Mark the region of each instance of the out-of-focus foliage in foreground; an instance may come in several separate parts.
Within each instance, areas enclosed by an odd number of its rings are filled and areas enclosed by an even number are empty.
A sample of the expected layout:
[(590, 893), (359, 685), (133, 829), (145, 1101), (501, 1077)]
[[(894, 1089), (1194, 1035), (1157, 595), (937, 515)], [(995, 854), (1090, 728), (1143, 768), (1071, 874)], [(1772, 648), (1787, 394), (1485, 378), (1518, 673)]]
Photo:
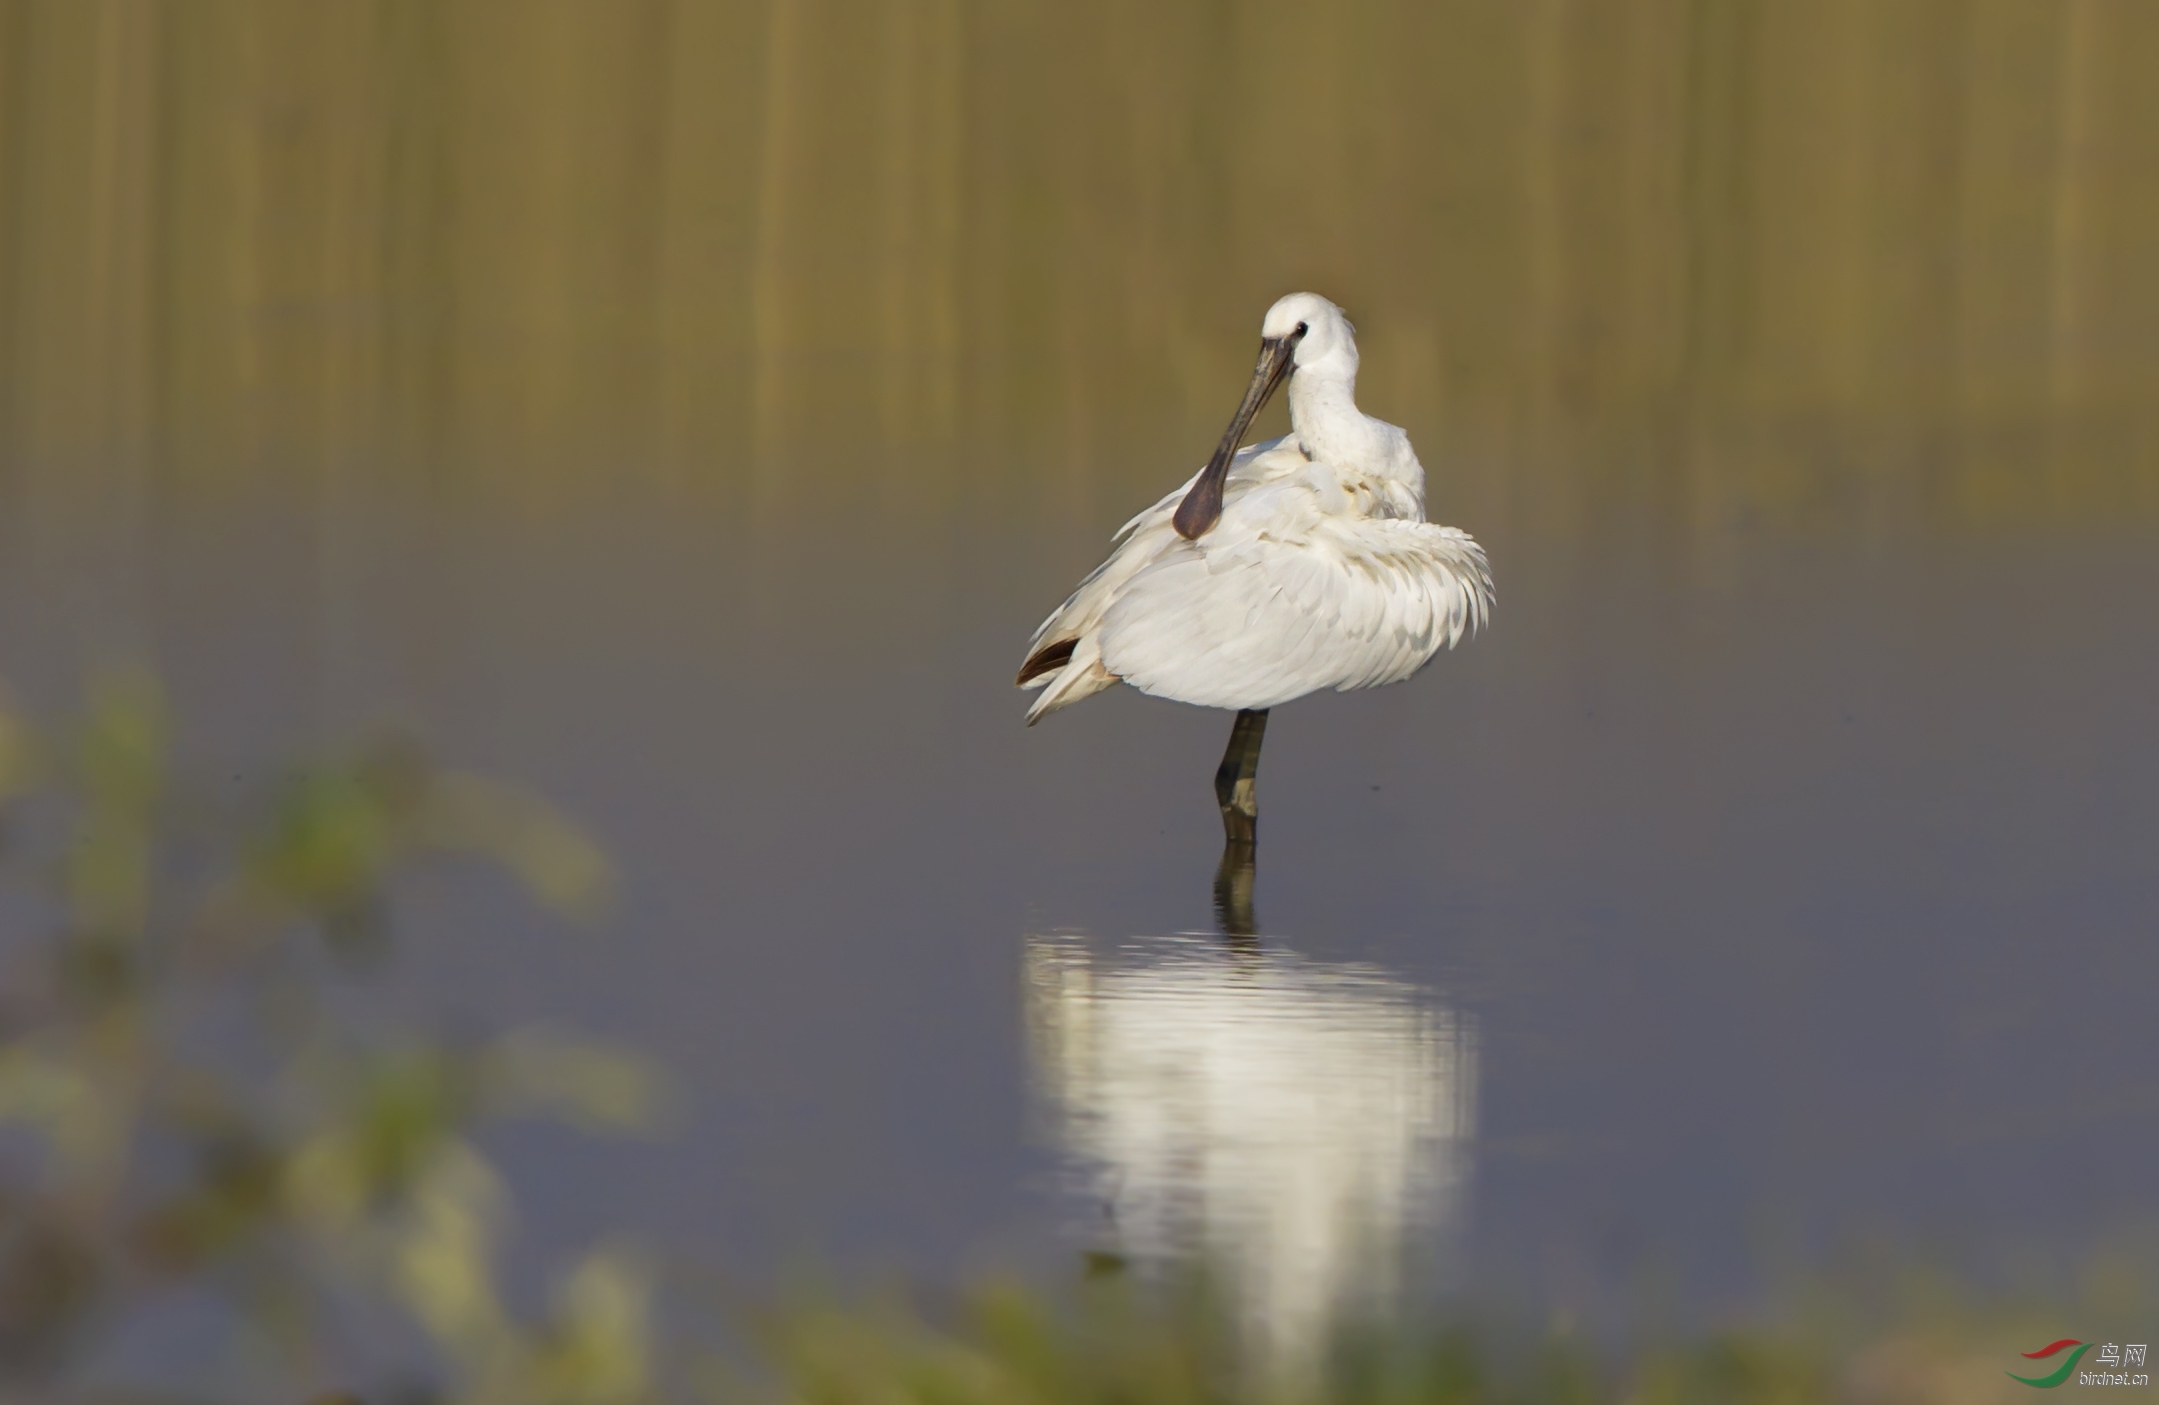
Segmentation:
[(427, 1040), (339, 1010), (341, 977), (383, 939), (391, 888), (403, 872), (443, 859), (502, 865), (551, 906), (577, 913), (604, 901), (608, 869), (595, 849), (538, 801), (474, 777), (438, 770), (410, 747), (387, 743), (306, 768), (228, 816), (177, 784), (167, 769), (167, 722), (156, 688), (140, 679), (106, 681), (77, 720), (46, 733), (0, 710), (0, 794), (9, 827), (0, 926), (0, 1360), (17, 1388), (68, 1398), (147, 1398), (93, 1388), (111, 1341), (173, 1301), (207, 1298), (227, 1340), (185, 1390), (160, 1383), (154, 1399), (207, 1399), (201, 1390), (316, 1392), (364, 1387), (390, 1352), (429, 1345), (436, 1391), (479, 1402), (633, 1401), (649, 1394), (645, 1277), (632, 1254), (604, 1249), (572, 1269), (544, 1321), (522, 1322), (505, 1304), (493, 1262), (507, 1207), (505, 1183), (471, 1139), (479, 1124), (506, 1115), (544, 1114), (599, 1128), (643, 1126), (656, 1114), (657, 1081), (637, 1060), (589, 1044), (528, 1031), (469, 1045)]
[[(1937, 1273), (1874, 1263), (1850, 1282), (1817, 1281), (1796, 1295), (1775, 1324), (1684, 1340), (1638, 1341), (1622, 1352), (1601, 1346), (1562, 1318), (1542, 1331), (1517, 1331), (1503, 1321), (1403, 1322), (1343, 1331), (1316, 1359), (1283, 1358), (1239, 1339), (1218, 1299), (1142, 1289), (1116, 1278), (1089, 1285), (1059, 1308), (1018, 1286), (981, 1292), (954, 1321), (933, 1327), (901, 1310), (810, 1308), (774, 1314), (769, 1337), (787, 1405), (1266, 1405), (1982, 1405), (2030, 1398), (2003, 1367), (2028, 1368), (2018, 1352), (2066, 1334), (2059, 1310), (1987, 1300)], [(2148, 1322), (2142, 1274), (2130, 1265), (2100, 1265), (2088, 1274), (2074, 1316), (2090, 1330), (2132, 1330)]]

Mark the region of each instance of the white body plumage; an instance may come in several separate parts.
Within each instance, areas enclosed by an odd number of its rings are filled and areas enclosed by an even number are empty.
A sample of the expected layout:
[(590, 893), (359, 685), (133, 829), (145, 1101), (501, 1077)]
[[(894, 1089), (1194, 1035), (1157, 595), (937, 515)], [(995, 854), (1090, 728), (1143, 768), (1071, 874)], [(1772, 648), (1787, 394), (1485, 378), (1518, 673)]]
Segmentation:
[[(1484, 551), (1464, 531), (1424, 521), (1424, 473), (1402, 429), (1362, 414), (1353, 401), (1358, 358), (1352, 328), (1338, 307), (1314, 294), (1292, 294), (1266, 314), (1260, 372), (1215, 464), (1125, 524), (1110, 555), (1034, 633), (1021, 682), (1042, 691), (1027, 714), (1029, 722), (1122, 681), (1148, 694), (1207, 707), (1259, 710), (1323, 689), (1350, 690), (1403, 681), (1487, 619), (1494, 598)], [(1239, 451), (1235, 443), (1272, 386), (1289, 373), (1292, 433)], [(1219, 484), (1219, 515), (1209, 520), (1185, 501), (1203, 491), (1210, 470)], [(1207, 524), (1189, 539), (1184, 529), (1196, 520)]]

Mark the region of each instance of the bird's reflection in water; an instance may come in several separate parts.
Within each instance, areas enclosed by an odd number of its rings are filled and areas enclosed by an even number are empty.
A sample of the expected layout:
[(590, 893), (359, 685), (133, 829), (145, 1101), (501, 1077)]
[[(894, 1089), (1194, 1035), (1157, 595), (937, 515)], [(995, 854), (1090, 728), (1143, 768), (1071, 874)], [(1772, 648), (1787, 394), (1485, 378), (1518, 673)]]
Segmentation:
[(1474, 1024), (1421, 990), (1369, 965), (1311, 961), (1264, 941), (1250, 929), (1250, 875), (1226, 861), (1216, 885), (1224, 936), (1143, 938), (1109, 948), (1066, 934), (1027, 938), (1028, 1016), (1044, 1113), (1085, 1205), (1088, 1259), (1146, 1265), (1199, 1258), (1226, 1278), (1250, 1325), (1275, 1352), (1304, 1357), (1343, 1312), (1384, 1309), (1399, 1292), (1407, 1246), (1416, 1242), (1444, 1252), (1463, 1218), (1467, 1139), (1473, 1134), (1477, 1059)]
[(1215, 876), (1213, 892), (1214, 910), (1218, 931), (1234, 947), (1256, 949), (1258, 933), (1253, 901), (1256, 878), (1254, 846), (1233, 841), (1226, 844)]

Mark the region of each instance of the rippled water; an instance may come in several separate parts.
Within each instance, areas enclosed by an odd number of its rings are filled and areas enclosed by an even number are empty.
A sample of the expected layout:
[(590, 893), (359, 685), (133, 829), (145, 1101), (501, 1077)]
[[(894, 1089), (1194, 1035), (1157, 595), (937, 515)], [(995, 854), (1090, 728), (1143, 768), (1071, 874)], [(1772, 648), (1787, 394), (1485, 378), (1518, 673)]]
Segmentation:
[[(415, 724), (451, 759), (530, 782), (589, 822), (624, 866), (624, 905), (600, 933), (560, 932), (493, 890), (427, 889), (393, 979), (413, 1010), (456, 1020), (569, 1022), (646, 1046), (683, 1073), (694, 1113), (676, 1141), (632, 1148), (512, 1134), (535, 1255), (623, 1226), (756, 1281), (800, 1256), (940, 1278), (1015, 1261), (1050, 1273), (1206, 1251), (1247, 1280), (1249, 1310), (1293, 1335), (1335, 1305), (1427, 1288), (1599, 1313), (1726, 1304), (1855, 1235), (2000, 1278), (2109, 1251), (2150, 1221), (2159, 1127), (2159, 649), (2159, 340), (2150, 11), (2068, 1), (2053, 7), (1940, 6), (1906, 26), (1876, 6), (1407, 6), (1126, 14), (1098, 33), (1055, 8), (891, 7), (871, 38), (830, 6), (408, 7), (0, 6), (1, 121), (0, 677), (36, 705), (58, 707), (101, 660), (148, 656), (168, 678), (206, 774), (251, 778), (302, 746), (386, 718)], [(1243, 385), (1260, 310), (1296, 283), (1342, 298), (1364, 338), (1364, 403), (1410, 430), (1430, 473), (1432, 511), (1487, 544), (1500, 590), (1494, 627), (1405, 686), (1278, 709), (1260, 778), (1266, 829), (1247, 920), (1218, 920), (1212, 775), (1228, 719), (1118, 692), (1027, 730), (1010, 679), (1029, 629), (1100, 556), (1112, 528), (1198, 464)], [(1311, 103), (1274, 103), (1264, 57), (1296, 54), (1317, 75)]]

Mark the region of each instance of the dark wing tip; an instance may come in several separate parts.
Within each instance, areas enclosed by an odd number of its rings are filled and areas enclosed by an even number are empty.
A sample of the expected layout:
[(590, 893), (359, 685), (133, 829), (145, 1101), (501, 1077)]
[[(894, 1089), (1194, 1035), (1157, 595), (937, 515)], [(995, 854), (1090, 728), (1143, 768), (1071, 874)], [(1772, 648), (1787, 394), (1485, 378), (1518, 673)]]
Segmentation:
[(1017, 677), (1015, 686), (1023, 686), (1035, 678), (1060, 670), (1070, 661), (1078, 639), (1066, 639), (1043, 646), (1027, 659)]

